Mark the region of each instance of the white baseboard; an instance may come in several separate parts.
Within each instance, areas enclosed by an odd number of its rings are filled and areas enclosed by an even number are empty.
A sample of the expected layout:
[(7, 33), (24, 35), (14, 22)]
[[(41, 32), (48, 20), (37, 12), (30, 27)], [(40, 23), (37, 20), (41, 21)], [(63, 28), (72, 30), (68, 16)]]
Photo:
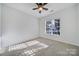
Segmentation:
[(53, 40), (65, 43), (70, 44), (76, 46), (78, 46), (79, 48), (79, 44), (71, 41), (68, 41), (64, 39), (64, 40), (59, 38), (57, 39), (58, 38), (54, 39), (52, 37), (52, 39), (47, 37), (41, 36), (41, 37)]

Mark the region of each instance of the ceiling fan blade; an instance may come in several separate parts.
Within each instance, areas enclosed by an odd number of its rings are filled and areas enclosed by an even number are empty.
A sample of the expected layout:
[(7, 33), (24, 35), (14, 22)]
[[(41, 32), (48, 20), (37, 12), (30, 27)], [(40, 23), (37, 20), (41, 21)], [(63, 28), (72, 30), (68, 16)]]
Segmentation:
[(47, 8), (42, 8), (47, 11), (49, 9)]
[(39, 5), (39, 3), (36, 3), (36, 5)]
[(39, 9), (37, 8), (33, 8), (33, 10)]
[(42, 5), (44, 6), (48, 4), (49, 3), (43, 3)]
[(36, 5), (41, 5), (43, 6), (49, 3), (36, 3)]

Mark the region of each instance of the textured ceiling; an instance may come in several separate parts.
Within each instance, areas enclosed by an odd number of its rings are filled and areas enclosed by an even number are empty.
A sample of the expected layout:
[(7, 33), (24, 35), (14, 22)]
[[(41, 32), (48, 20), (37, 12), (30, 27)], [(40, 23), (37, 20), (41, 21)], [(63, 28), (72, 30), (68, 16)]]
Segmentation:
[(56, 12), (61, 10), (65, 8), (67, 8), (76, 4), (72, 3), (49, 3), (43, 7), (46, 7), (50, 10), (46, 11), (44, 9), (40, 15), (38, 11), (39, 10), (32, 10), (32, 8), (36, 7), (36, 4), (32, 3), (9, 3), (8, 5), (8, 3), (4, 5), (17, 9), (26, 13), (34, 16), (39, 18), (42, 17), (43, 17)]

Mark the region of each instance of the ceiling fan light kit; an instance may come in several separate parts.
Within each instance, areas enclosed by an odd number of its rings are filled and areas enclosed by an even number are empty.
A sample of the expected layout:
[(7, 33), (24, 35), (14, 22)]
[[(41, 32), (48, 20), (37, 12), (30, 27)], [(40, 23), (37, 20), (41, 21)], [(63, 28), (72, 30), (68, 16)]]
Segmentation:
[(46, 3), (36, 3), (37, 7), (32, 9), (33, 10), (38, 10), (40, 14), (42, 11), (43, 10), (47, 11), (49, 9), (44, 7), (44, 6), (48, 4)]

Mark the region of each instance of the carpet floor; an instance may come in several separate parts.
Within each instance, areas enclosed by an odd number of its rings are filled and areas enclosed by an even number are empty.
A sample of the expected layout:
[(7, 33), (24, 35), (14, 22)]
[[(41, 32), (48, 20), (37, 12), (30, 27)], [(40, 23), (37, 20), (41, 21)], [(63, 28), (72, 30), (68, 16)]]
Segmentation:
[(65, 43), (56, 41), (54, 40), (47, 39), (45, 38), (40, 37), (35, 39), (34, 39), (30, 41), (22, 43), (23, 44), (19, 44), (6, 48), (6, 51), (4, 53), (0, 54), (2, 56), (79, 56), (79, 47), (77, 46)]

